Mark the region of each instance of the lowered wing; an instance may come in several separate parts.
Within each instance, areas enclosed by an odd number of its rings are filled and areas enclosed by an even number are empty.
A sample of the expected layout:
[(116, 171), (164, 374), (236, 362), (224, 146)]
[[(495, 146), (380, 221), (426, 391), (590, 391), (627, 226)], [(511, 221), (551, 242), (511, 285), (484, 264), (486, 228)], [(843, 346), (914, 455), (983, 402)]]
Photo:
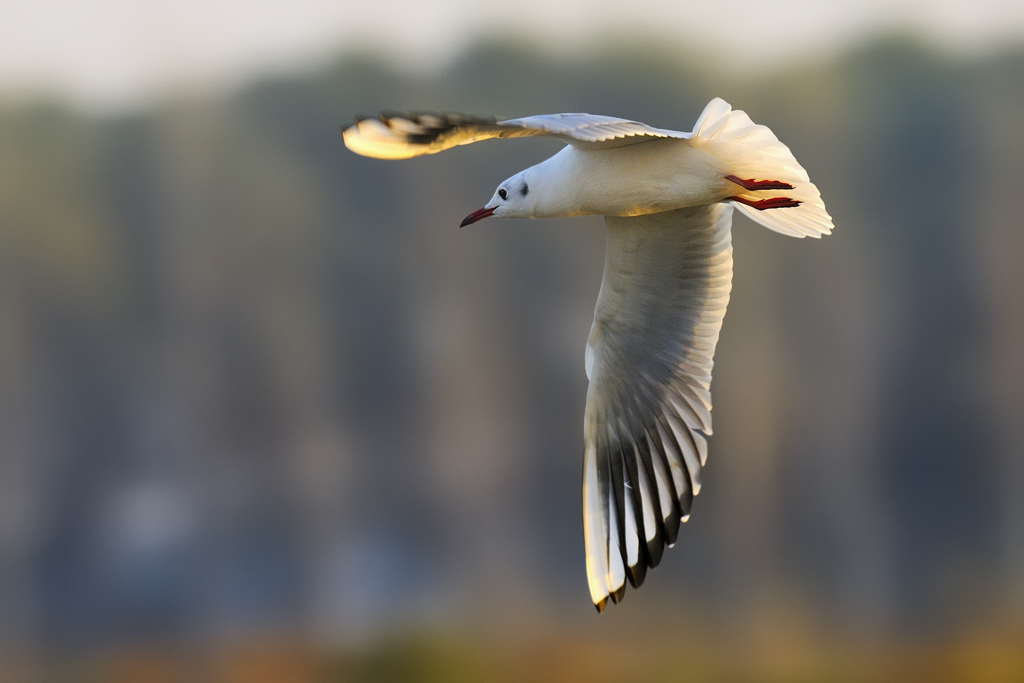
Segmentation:
[(615, 603), (623, 596), (627, 578), (636, 588), (643, 582), (647, 568), (659, 564), (664, 547), (675, 542), (680, 524), (688, 519), (693, 496), (699, 492), (702, 468), (706, 459), (706, 438), (712, 432), (710, 386), (713, 357), (731, 289), (732, 263), (731, 228), (732, 206), (713, 204), (635, 217), (607, 217), (607, 255), (603, 280), (587, 347), (587, 373), (590, 380), (585, 419), (585, 451), (583, 495), (587, 572), (592, 599), (600, 612), (610, 596)]

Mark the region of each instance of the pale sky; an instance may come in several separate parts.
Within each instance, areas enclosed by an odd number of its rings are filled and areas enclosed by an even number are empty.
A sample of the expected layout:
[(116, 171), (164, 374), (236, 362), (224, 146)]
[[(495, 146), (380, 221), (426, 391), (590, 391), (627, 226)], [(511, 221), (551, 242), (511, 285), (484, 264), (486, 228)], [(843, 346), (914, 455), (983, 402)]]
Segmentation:
[(268, 71), (294, 71), (317, 65), (347, 50), (371, 47), (412, 68), (438, 66), (471, 42), (495, 36), (525, 36), (565, 50), (618, 29), (655, 34), (704, 51), (717, 50), (725, 61), (761, 69), (778, 62), (836, 51), (880, 32), (904, 30), (956, 51), (983, 52), (1005, 44), (1024, 42), (1024, 0), (859, 0), (843, 2), (820, 0), (744, 0), (689, 2), (666, 0), (544, 0), (388, 2), (337, 0), (107, 0), (0, 0), (0, 99), (23, 98), (45, 93), (67, 97), (87, 106), (107, 110), (141, 105), (171, 88), (219, 87), (234, 84)]

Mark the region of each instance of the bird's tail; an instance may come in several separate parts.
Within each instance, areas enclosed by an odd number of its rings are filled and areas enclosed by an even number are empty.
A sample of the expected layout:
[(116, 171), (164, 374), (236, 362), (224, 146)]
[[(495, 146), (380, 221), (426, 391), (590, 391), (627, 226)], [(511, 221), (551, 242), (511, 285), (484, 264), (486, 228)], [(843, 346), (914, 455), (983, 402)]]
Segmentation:
[(756, 124), (742, 111), (735, 111), (723, 99), (715, 98), (707, 105), (694, 126), (690, 145), (703, 149), (727, 164), (731, 172), (728, 177), (736, 186), (736, 194), (730, 198), (737, 208), (755, 221), (777, 232), (796, 237), (818, 237), (832, 232), (833, 224), (817, 189), (787, 146), (780, 142), (768, 127)]

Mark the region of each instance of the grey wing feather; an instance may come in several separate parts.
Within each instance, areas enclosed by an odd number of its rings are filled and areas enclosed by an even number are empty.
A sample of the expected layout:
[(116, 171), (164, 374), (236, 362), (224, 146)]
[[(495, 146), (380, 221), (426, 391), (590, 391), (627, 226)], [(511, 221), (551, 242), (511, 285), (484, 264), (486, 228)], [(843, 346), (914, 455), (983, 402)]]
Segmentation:
[(563, 113), (559, 114), (540, 115), (502, 121), (501, 125), (516, 126), (561, 138), (574, 145), (597, 146), (615, 146), (659, 138), (689, 138), (691, 133), (655, 128), (643, 123), (614, 117), (581, 113)]
[(658, 138), (689, 138), (690, 133), (654, 128), (642, 123), (613, 117), (570, 113), (543, 115), (504, 120), (447, 113), (382, 113), (376, 117), (361, 117), (341, 134), (348, 149), (365, 156), (386, 159), (401, 159), (439, 152), (452, 147), (487, 139), (533, 136), (552, 136), (576, 146), (599, 147), (621, 146)]
[(593, 601), (601, 610), (609, 597), (616, 603), (623, 595), (627, 578), (636, 588), (642, 583), (647, 567), (656, 567), (666, 544), (674, 544), (681, 522), (687, 521), (693, 496), (699, 492), (702, 469), (706, 459), (706, 437), (712, 433), (710, 387), (713, 356), (731, 290), (732, 262), (731, 231), (732, 206), (713, 204), (636, 217), (606, 217), (608, 240), (606, 267), (587, 349), (587, 374), (590, 379), (585, 420), (584, 523), (588, 577)]

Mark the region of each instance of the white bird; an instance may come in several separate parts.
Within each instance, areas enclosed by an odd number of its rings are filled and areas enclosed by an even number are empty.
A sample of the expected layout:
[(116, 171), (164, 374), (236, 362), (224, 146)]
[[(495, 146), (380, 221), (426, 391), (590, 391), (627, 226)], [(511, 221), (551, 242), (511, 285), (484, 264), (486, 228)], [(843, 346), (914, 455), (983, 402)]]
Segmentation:
[(614, 117), (569, 113), (500, 120), (448, 114), (389, 114), (360, 119), (343, 133), (344, 143), (357, 154), (384, 159), (410, 158), (485, 139), (548, 135), (569, 143), (560, 152), (502, 182), (488, 203), (462, 220), (463, 227), (489, 216), (529, 218), (599, 214), (605, 216), (607, 231), (606, 265), (584, 358), (589, 384), (584, 425), (583, 511), (587, 574), (592, 601), (601, 612), (609, 599), (617, 603), (624, 595), (627, 579), (636, 588), (660, 561), (666, 544), (671, 548), (700, 488), (707, 452), (706, 438), (712, 433), (710, 384), (714, 353), (730, 294), (732, 271), (731, 221), (734, 206), (765, 227), (793, 237), (820, 237), (834, 228), (817, 189), (787, 147), (769, 130), (717, 97), (707, 105), (690, 133), (662, 129)]

